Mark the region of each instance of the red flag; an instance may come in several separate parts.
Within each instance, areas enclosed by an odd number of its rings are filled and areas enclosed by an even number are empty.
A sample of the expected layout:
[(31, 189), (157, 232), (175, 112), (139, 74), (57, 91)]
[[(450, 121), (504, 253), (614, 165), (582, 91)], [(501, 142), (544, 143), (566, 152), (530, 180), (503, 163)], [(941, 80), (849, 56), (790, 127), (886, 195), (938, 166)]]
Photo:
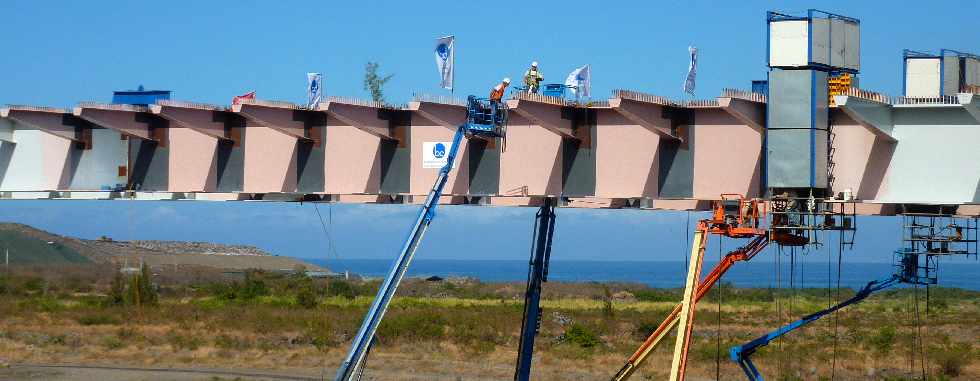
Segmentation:
[(256, 92), (254, 91), (250, 91), (250, 92), (237, 96), (234, 97), (232, 103), (234, 105), (241, 104), (243, 100), (254, 100), (256, 97)]

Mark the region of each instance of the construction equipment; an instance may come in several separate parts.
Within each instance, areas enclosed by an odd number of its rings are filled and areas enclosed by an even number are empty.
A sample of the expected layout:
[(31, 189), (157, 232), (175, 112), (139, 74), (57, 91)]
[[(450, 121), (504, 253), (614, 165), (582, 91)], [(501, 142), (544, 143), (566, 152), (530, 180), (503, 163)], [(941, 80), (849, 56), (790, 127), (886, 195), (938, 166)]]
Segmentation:
[(452, 144), (446, 156), (447, 162), (440, 170), (435, 182), (420, 210), (413, 226), (395, 261), (381, 284), (378, 292), (352, 344), (348, 354), (338, 370), (335, 381), (348, 381), (359, 380), (363, 373), (366, 359), (375, 339), (375, 333), (399, 285), (403, 278), (423, 236), (435, 215), (435, 211), (464, 136), (490, 138), (502, 136), (500, 132), (506, 123), (506, 111), (501, 108), (499, 102), (491, 102), (485, 99), (469, 97), (467, 122), (456, 130)]
[[(804, 203), (777, 197), (769, 202), (778, 209), (770, 223), (767, 202), (761, 199), (747, 199), (737, 194), (723, 194), (720, 201), (714, 203), (711, 218), (700, 221), (695, 232), (683, 302), (677, 305), (658, 327), (630, 357), (612, 380), (621, 381), (629, 378), (675, 326), (679, 326), (671, 368), (671, 380), (683, 380), (686, 364), (696, 304), (736, 262), (750, 260), (772, 243), (784, 246), (802, 246), (815, 242), (811, 233), (816, 230), (853, 230), (853, 214), (845, 213), (844, 205), (835, 210), (837, 204), (825, 200), (809, 199)], [(733, 238), (753, 238), (750, 243), (726, 254), (704, 279), (699, 281), (702, 261), (708, 233)]]
[(761, 348), (778, 338), (843, 308), (862, 301), (874, 293), (891, 287), (900, 283), (919, 284), (926, 285), (935, 283), (934, 273), (922, 273), (917, 265), (919, 255), (899, 249), (896, 253), (897, 264), (896, 272), (889, 277), (869, 282), (852, 297), (826, 309), (805, 316), (798, 320), (781, 327), (744, 344), (730, 348), (730, 359), (739, 364), (749, 381), (763, 381), (762, 376), (752, 361), (751, 356)]
[(515, 381), (529, 381), (535, 338), (539, 330), (541, 317), (540, 300), (542, 283), (547, 281), (548, 271), (556, 216), (554, 212), (555, 200), (548, 197), (540, 207), (536, 215), (534, 239), (532, 246), (531, 258), (529, 262), (529, 269), (517, 363), (514, 377)]

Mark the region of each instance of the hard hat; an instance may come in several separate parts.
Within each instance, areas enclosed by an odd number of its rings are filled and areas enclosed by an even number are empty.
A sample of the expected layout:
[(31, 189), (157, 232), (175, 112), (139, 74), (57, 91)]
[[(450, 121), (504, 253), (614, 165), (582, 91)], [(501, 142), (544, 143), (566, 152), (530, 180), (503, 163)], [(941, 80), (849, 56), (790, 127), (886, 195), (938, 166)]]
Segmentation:
[(532, 67), (536, 67), (538, 66), (538, 62), (536, 61), (532, 61), (531, 65)]
[(504, 83), (508, 83), (508, 85), (511, 81), (510, 78), (504, 78), (503, 81)]

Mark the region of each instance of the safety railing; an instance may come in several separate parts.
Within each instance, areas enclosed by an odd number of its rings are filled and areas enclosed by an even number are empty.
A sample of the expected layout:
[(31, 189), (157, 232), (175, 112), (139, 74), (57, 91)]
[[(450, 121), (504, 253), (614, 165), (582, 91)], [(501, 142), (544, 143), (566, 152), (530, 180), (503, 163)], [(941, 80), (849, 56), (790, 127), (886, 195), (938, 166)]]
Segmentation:
[(42, 106), (24, 105), (11, 105), (9, 104), (1, 107), (12, 111), (33, 111), (37, 112), (58, 113), (69, 113), (69, 111), (62, 108)]
[(434, 103), (458, 106), (466, 106), (466, 102), (461, 99), (452, 96), (438, 95), (434, 95), (422, 92), (417, 92), (413, 94), (412, 102), (419, 102)]
[(692, 100), (686, 100), (677, 102), (677, 104), (683, 107), (692, 108), (709, 108), (720, 107), (720, 103), (715, 99), (696, 99)]
[(253, 105), (258, 106), (278, 108), (295, 109), (305, 109), (305, 106), (286, 101), (272, 100), (248, 99), (240, 99), (239, 102), (244, 105)]
[(87, 108), (103, 110), (134, 112), (141, 112), (145, 113), (150, 111), (148, 106), (128, 104), (117, 104), (94, 102), (79, 102), (76, 107), (82, 109)]
[(734, 98), (746, 100), (754, 102), (765, 103), (767, 102), (767, 97), (763, 94), (738, 89), (728, 88), (722, 89), (721, 97), (726, 98)]
[(203, 103), (199, 103), (186, 101), (170, 100), (157, 100), (156, 104), (162, 106), (173, 107), (188, 108), (205, 110), (216, 111), (223, 111), (227, 110), (227, 107), (223, 106)]
[(512, 93), (511, 99), (529, 101), (550, 104), (554, 105), (563, 106), (569, 105), (569, 101), (563, 98), (542, 95), (533, 93), (521, 92)]
[(892, 104), (893, 101), (892, 98), (886, 95), (871, 91), (851, 87), (843, 91), (842, 95), (849, 97), (852, 97), (884, 104)]
[(644, 93), (630, 90), (616, 89), (613, 92), (613, 98), (626, 99), (640, 102), (651, 103), (666, 106), (677, 106), (676, 103), (665, 97)]
[(335, 103), (359, 106), (389, 109), (402, 109), (406, 108), (406, 105), (394, 105), (383, 102), (370, 100), (366, 100), (354, 97), (344, 96), (328, 96), (326, 99), (326, 103)]
[(940, 96), (936, 97), (897, 97), (893, 98), (892, 103), (894, 105), (958, 105), (960, 104), (957, 96)]

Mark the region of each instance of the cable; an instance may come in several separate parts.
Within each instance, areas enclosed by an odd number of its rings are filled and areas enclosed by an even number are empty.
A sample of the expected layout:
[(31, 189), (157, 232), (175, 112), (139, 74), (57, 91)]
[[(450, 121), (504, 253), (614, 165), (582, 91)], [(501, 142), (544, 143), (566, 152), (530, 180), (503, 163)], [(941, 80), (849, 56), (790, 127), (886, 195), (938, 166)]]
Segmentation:
[[(319, 210), (316, 202), (313, 203), (314, 208), (319, 220), (324, 235), (327, 239), (328, 247), (328, 255), (333, 254), (336, 260), (340, 259), (339, 255), (335, 249), (333, 243), (333, 239), (325, 223)], [(332, 228), (332, 204), (329, 208), (329, 214), (330, 224)]]
[[(835, 299), (835, 304), (840, 302), (840, 288), (842, 264), (842, 253), (844, 246), (844, 231), (839, 229), (838, 240), (837, 273)], [(834, 320), (833, 351), (832, 360), (831, 381), (835, 380), (836, 374), (836, 369), (838, 346), (839, 318), (839, 314), (834, 313)]]

